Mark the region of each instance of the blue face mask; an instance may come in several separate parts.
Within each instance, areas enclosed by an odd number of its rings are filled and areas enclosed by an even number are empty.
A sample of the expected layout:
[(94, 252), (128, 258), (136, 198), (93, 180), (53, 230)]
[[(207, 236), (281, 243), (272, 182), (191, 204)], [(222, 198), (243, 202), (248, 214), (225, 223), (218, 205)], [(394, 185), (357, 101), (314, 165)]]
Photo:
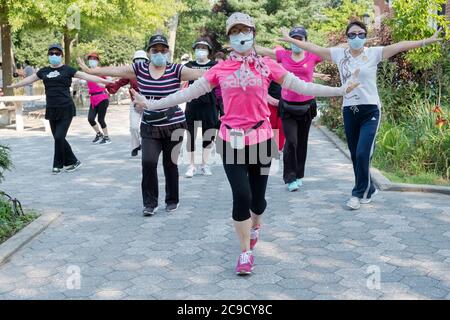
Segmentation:
[[(252, 34), (244, 35), (246, 34), (241, 33), (237, 35), (230, 35), (230, 44), (233, 49), (237, 52), (239, 53), (243, 53), (249, 50), (253, 47), (254, 39)], [(242, 45), (241, 41), (245, 41)]]
[(88, 60), (89, 67), (92, 68), (96, 68), (98, 65), (98, 61), (96, 60), (89, 59), (91, 60)]
[(60, 64), (62, 60), (62, 56), (53, 55), (49, 55), (51, 56), (48, 56), (49, 62), (52, 65), (58, 65)]
[(348, 39), (348, 43), (351, 48), (355, 50), (361, 49), (364, 45), (366, 41), (366, 39), (360, 39), (359, 37), (355, 37), (355, 39)]
[(151, 63), (155, 66), (165, 66), (167, 63), (167, 55), (159, 52), (160, 53), (155, 54), (151, 54)]
[(295, 53), (299, 53), (303, 52), (303, 49), (294, 44), (291, 43), (291, 50)]

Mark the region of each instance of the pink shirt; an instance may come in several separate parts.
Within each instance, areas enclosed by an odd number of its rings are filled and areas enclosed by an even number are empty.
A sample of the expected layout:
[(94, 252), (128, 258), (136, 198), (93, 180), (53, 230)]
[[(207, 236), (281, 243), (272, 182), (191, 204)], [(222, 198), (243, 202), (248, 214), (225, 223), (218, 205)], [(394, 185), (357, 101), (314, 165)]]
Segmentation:
[[(276, 50), (276, 56), (277, 62), (281, 63), (284, 68), (289, 71), (302, 80), (306, 82), (313, 82), (313, 76), (314, 70), (316, 65), (322, 61), (320, 57), (309, 52), (305, 52), (305, 59), (298, 61), (294, 61), (291, 56), (292, 52), (289, 50)], [(315, 98), (314, 96), (310, 96), (300, 95), (294, 92), (284, 89), (282, 91), (282, 98), (287, 101), (292, 102), (301, 102), (310, 100)]]
[(221, 62), (206, 72), (204, 76), (209, 83), (214, 87), (220, 85), (222, 94), (224, 109), (224, 116), (221, 117), (221, 127), (219, 133), (220, 137), (226, 141), (230, 141), (228, 126), (234, 129), (242, 129), (247, 130), (251, 128), (261, 121), (265, 121), (258, 129), (249, 131), (246, 135), (245, 141), (246, 145), (256, 144), (272, 138), (273, 134), (268, 118), (270, 114), (270, 110), (267, 103), (268, 88), (271, 81), (276, 81), (282, 78), (287, 72), (283, 67), (266, 56), (262, 61), (269, 67), (270, 73), (268, 77), (264, 77), (258, 72), (253, 64), (250, 65), (249, 83), (245, 91), (239, 84), (240, 62), (228, 60)]
[[(93, 82), (87, 82), (88, 87), (90, 96), (90, 100), (92, 108), (96, 107), (98, 104), (104, 100), (109, 99), (109, 95), (106, 93), (106, 89), (105, 88), (98, 85), (97, 83)], [(93, 95), (91, 94), (98, 93), (102, 93), (100, 92), (104, 92), (104, 94), (97, 94)]]

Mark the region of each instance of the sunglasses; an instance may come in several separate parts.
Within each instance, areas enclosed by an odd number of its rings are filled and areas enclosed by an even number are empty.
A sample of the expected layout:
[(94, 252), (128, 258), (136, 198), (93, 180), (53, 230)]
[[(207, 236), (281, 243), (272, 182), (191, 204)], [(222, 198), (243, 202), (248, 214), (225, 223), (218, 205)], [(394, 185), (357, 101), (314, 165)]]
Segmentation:
[(355, 33), (351, 32), (353, 33), (348, 33), (347, 36), (349, 39), (355, 39), (357, 37), (361, 39), (365, 39), (366, 37), (366, 33)]
[(242, 34), (246, 35), (250, 34), (253, 30), (253, 28), (246, 26), (245, 27), (239, 28), (232, 28), (229, 33), (229, 35), (237, 35), (241, 33), (244, 33)]
[(58, 51), (49, 51), (48, 54), (49, 56), (54, 55), (58, 56), (62, 56), (62, 52)]

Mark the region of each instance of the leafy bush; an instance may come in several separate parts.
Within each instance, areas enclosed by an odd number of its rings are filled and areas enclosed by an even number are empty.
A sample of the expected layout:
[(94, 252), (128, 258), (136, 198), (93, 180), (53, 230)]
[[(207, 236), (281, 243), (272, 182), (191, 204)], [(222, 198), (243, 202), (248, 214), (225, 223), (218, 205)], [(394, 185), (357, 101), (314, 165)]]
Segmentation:
[(0, 196), (0, 243), (1, 243), (8, 239), (27, 225), (37, 217), (37, 214), (33, 213), (25, 214), (27, 215), (16, 216), (13, 211), (10, 202), (9, 202)]
[(9, 148), (5, 146), (1, 145), (0, 146), (0, 182), (3, 180), (4, 176), (4, 174), (3, 176), (5, 170), (9, 170), (12, 166), (12, 165), (9, 154)]

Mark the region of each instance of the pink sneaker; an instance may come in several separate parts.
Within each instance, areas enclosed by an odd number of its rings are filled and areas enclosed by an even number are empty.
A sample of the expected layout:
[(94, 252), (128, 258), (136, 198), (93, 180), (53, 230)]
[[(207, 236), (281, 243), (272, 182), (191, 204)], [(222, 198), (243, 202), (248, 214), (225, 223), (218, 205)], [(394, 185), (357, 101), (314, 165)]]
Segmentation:
[(245, 251), (240, 254), (236, 268), (236, 274), (241, 275), (246, 275), (251, 274), (252, 269), (253, 271), (254, 257), (252, 251)]
[(250, 250), (253, 250), (257, 242), (259, 237), (260, 225), (258, 225), (256, 226), (251, 228), (250, 243)]

